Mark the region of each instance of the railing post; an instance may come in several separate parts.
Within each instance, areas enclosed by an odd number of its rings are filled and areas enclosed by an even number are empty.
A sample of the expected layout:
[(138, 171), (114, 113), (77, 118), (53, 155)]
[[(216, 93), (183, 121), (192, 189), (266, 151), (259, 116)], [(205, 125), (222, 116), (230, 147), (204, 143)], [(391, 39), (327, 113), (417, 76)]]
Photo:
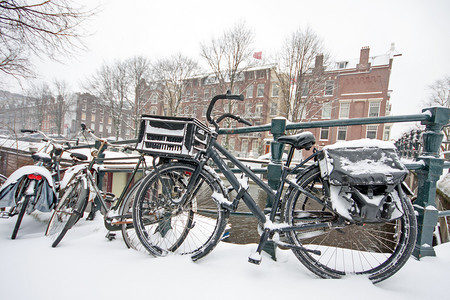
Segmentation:
[(440, 146), (443, 138), (442, 128), (449, 122), (450, 109), (441, 107), (426, 108), (422, 112), (431, 112), (431, 119), (427, 121), (422, 121), (422, 124), (427, 126), (423, 135), (423, 153), (417, 159), (424, 161), (425, 166), (422, 170), (417, 170), (418, 180), (418, 197), (413, 206), (417, 212), (418, 228), (418, 234), (413, 256), (419, 259), (425, 256), (436, 256), (435, 252), (433, 248), (433, 232), (438, 220), (438, 212), (435, 201), (436, 195), (436, 183), (443, 172), (444, 160), (439, 157)]
[[(282, 169), (282, 157), (284, 148), (284, 144), (277, 142), (278, 137), (284, 134), (286, 127), (286, 118), (273, 118), (271, 125), (271, 132), (273, 136), (273, 140), (271, 143), (271, 161), (268, 166), (267, 173), (268, 184), (271, 188), (275, 190), (278, 188), (280, 181)], [(276, 254), (275, 252), (276, 246), (273, 242), (269, 242), (264, 246), (263, 250), (269, 254), (270, 254), (273, 260), (276, 260)], [(273, 205), (273, 199), (267, 196), (266, 203), (266, 208), (271, 208)]]

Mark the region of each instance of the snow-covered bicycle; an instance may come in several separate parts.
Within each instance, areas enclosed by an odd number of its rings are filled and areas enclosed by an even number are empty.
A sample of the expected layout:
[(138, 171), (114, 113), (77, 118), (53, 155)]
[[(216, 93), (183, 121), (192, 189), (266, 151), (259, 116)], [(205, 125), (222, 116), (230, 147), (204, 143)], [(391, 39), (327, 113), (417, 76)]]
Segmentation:
[[(215, 119), (210, 115), (217, 100), (244, 100), (243, 96), (227, 94), (213, 97), (207, 111), (207, 121), (214, 126), (213, 131), (196, 119), (158, 116), (143, 116), (137, 149), (154, 157), (165, 158), (168, 162), (157, 167), (142, 180), (133, 205), (133, 221), (136, 232), (143, 246), (154, 256), (163, 256), (173, 253), (189, 255), (195, 261), (207, 255), (220, 241), (227, 226), (230, 213), (236, 211), (241, 200), (246, 204), (259, 223), (258, 227), (261, 237), (256, 252), (249, 257), (249, 262), (259, 264), (263, 247), (270, 241), (284, 248), (290, 248), (301, 263), (314, 273), (323, 278), (339, 278), (349, 274), (366, 276), (375, 283), (391, 276), (403, 266), (410, 256), (415, 244), (417, 224), (413, 208), (405, 192), (402, 183), (408, 172), (399, 160), (393, 145), (378, 141), (362, 141), (332, 146), (322, 150), (316, 150), (306, 159), (292, 168), (291, 163), (295, 150), (311, 149), (315, 143), (315, 137), (309, 132), (279, 137), (277, 141), (290, 147), (286, 162), (281, 171), (278, 188), (274, 189), (236, 158), (217, 141), (219, 128), (218, 121), (227, 117), (246, 124), (245, 120), (228, 113)], [(258, 185), (272, 201), (273, 205), (269, 212), (262, 210), (248, 192), (248, 178)], [(228, 166), (223, 157), (246, 175), (242, 178), (237, 177)], [(211, 162), (219, 170), (231, 186), (226, 188), (225, 183), (210, 166)]]
[[(56, 247), (59, 244), (66, 234), (83, 216), (89, 203), (96, 201), (100, 205), (99, 209), (104, 217), (104, 223), (109, 232), (106, 237), (109, 239), (115, 239), (115, 231), (121, 231), (123, 239), (127, 247), (139, 250), (140, 243), (134, 232), (133, 223), (131, 219), (131, 209), (140, 180), (134, 182), (136, 178), (135, 176), (138, 172), (142, 172), (147, 169), (146, 160), (144, 154), (129, 157), (123, 156), (119, 156), (108, 161), (114, 160), (123, 162), (128, 159), (137, 160), (137, 162), (131, 162), (134, 166), (133, 170), (121, 194), (118, 198), (114, 195), (103, 191), (98, 187), (96, 175), (101, 162), (106, 160), (98, 155), (108, 148), (118, 148), (106, 140), (95, 136), (93, 131), (82, 124), (82, 134), (90, 137), (95, 140), (97, 145), (96, 150), (92, 152), (92, 159), (88, 162), (78, 168), (76, 173), (69, 182), (65, 191), (51, 218), (46, 231), (46, 235), (53, 237), (52, 247)], [(92, 204), (92, 209), (95, 209)]]
[[(31, 155), (35, 165), (24, 166), (18, 169), (11, 174), (0, 188), (0, 207), (6, 209), (0, 213), (2, 218), (8, 218), (17, 215), (17, 219), (12, 233), (11, 238), (15, 240), (25, 213), (30, 214), (36, 210), (43, 212), (50, 212), (55, 206), (58, 200), (58, 194), (60, 189), (64, 189), (64, 184), (61, 186), (61, 175), (66, 169), (62, 170), (60, 166), (61, 157), (63, 153), (68, 146), (64, 146), (64, 142), (54, 140), (39, 130), (34, 130), (22, 129), (21, 133), (38, 133), (43, 136), (42, 140), (44, 143), (39, 150)], [(70, 157), (76, 162), (88, 158), (80, 153), (71, 153)]]

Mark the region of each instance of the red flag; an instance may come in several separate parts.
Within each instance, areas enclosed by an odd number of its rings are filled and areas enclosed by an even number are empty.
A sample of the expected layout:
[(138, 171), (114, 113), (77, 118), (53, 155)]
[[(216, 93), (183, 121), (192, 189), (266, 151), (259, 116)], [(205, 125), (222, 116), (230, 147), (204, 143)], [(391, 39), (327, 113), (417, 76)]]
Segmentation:
[(261, 60), (262, 58), (262, 51), (258, 52), (256, 52), (253, 54), (253, 58)]

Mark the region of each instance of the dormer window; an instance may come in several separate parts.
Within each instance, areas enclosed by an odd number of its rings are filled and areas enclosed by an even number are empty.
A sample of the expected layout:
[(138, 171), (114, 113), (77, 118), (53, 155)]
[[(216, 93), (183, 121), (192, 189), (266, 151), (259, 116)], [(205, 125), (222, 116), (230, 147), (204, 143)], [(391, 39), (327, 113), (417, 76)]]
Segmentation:
[(347, 67), (348, 63), (348, 61), (340, 61), (342, 62), (338, 62), (337, 65), (338, 69), (345, 69)]

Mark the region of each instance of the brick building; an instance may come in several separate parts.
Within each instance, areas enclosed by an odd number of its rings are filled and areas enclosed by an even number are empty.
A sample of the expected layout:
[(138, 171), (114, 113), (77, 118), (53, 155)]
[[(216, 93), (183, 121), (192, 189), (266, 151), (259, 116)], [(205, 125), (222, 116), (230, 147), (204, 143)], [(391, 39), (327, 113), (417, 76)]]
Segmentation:
[[(389, 82), (393, 59), (390, 54), (370, 57), (370, 48), (365, 47), (361, 49), (359, 60), (350, 61), (340, 61), (335, 63), (333, 68), (329, 68), (325, 71), (326, 81), (323, 89), (322, 106), (321, 113), (312, 116), (311, 120), (315, 121), (324, 120), (372, 117), (385, 116), (390, 114), (390, 97)], [(391, 124), (381, 124), (377, 125), (370, 125), (311, 129), (317, 138), (319, 145), (328, 145), (343, 140), (353, 140), (363, 138), (374, 138), (384, 140), (389, 140), (390, 134)]]

